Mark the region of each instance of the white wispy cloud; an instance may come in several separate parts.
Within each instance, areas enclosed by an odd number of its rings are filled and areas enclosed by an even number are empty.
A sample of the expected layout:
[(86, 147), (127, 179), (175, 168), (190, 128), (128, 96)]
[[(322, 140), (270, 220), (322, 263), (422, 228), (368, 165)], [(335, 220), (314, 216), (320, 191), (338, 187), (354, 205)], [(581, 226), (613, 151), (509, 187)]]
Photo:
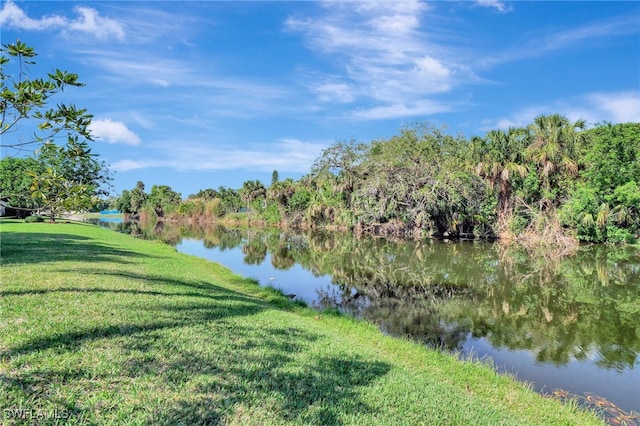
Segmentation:
[(81, 60), (92, 64), (103, 71), (103, 75), (119, 78), (125, 83), (134, 85), (142, 83), (165, 87), (177, 84), (189, 84), (194, 81), (186, 77), (192, 73), (192, 66), (185, 62), (136, 49), (113, 50), (80, 48), (74, 51)]
[(318, 100), (322, 102), (334, 102), (346, 104), (355, 101), (356, 98), (354, 89), (351, 84), (338, 78), (319, 75), (315, 72), (314, 75), (310, 75), (309, 78), (310, 82), (306, 84), (307, 88), (316, 94)]
[[(270, 115), (286, 111), (293, 112), (300, 107), (294, 107), (291, 99), (294, 93), (291, 88), (277, 83), (265, 83), (242, 77), (225, 75), (224, 70), (213, 72), (206, 59), (198, 60), (185, 60), (163, 56), (165, 52), (141, 52), (137, 49), (110, 50), (81, 48), (76, 50), (77, 57), (84, 62), (88, 62), (102, 71), (100, 77), (119, 87), (124, 91), (128, 90), (129, 101), (153, 106), (154, 110), (164, 109), (158, 103), (159, 98), (172, 100), (163, 104), (178, 114), (182, 111), (197, 109), (202, 117), (217, 117), (252, 118), (257, 113)], [(153, 86), (141, 92), (140, 87)]]
[(113, 121), (110, 119), (93, 119), (89, 127), (91, 134), (99, 141), (105, 141), (112, 144), (119, 143), (130, 145), (139, 145), (141, 141), (139, 136), (132, 131), (121, 121)]
[(100, 39), (107, 39), (113, 37), (122, 42), (125, 38), (125, 32), (123, 26), (118, 22), (112, 19), (101, 17), (95, 9), (87, 7), (76, 6), (73, 10), (79, 15), (77, 19), (68, 20), (67, 26), (67, 31), (76, 31), (84, 33), (92, 34)]
[(291, 172), (302, 173), (307, 172), (322, 150), (328, 146), (331, 142), (310, 142), (292, 138), (283, 138), (273, 143), (255, 144), (245, 149), (218, 146), (210, 143), (193, 143), (186, 144), (173, 141), (157, 142), (153, 150), (162, 154), (142, 159), (123, 159), (112, 163), (111, 168), (116, 171), (125, 171), (150, 168), (165, 167), (178, 171), (188, 170), (207, 171), (242, 169), (257, 171), (270, 171), (277, 169), (283, 172)]
[[(153, 164), (146, 161), (135, 160), (127, 159), (124, 159), (113, 162), (110, 166), (111, 170), (116, 171), (120, 171), (120, 172), (124, 171), (137, 170), (146, 168), (153, 167)], [(158, 166), (162, 166), (159, 163)]]
[(99, 39), (105, 39), (114, 38), (120, 41), (124, 41), (125, 37), (125, 31), (123, 25), (119, 22), (115, 20), (101, 16), (96, 9), (88, 7), (77, 6), (73, 9), (77, 16), (74, 19), (59, 15), (50, 15), (37, 18), (30, 18), (18, 5), (11, 1), (7, 1), (0, 12), (0, 26), (24, 30), (39, 31), (54, 29), (66, 33), (78, 32), (92, 35)]
[(517, 42), (517, 46), (502, 52), (486, 54), (478, 61), (480, 65), (487, 67), (522, 59), (542, 56), (551, 52), (568, 48), (584, 46), (589, 40), (602, 39), (610, 37), (623, 36), (640, 33), (640, 28), (637, 17), (624, 15), (606, 19), (577, 26), (569, 29), (548, 34), (537, 34), (529, 35), (529, 41), (525, 43)]
[(480, 6), (484, 7), (493, 8), (497, 10), (498, 12), (505, 13), (513, 10), (512, 6), (506, 2), (497, 0), (477, 0), (476, 3)]
[(585, 40), (638, 33), (640, 32), (640, 28), (637, 16), (619, 16), (612, 18), (603, 20), (556, 33), (546, 38), (542, 46), (546, 50), (554, 50), (581, 43)]
[(556, 101), (545, 105), (533, 105), (516, 111), (511, 115), (494, 119), (487, 119), (483, 120), (481, 129), (486, 131), (497, 128), (502, 129), (525, 126), (532, 123), (536, 116), (560, 113), (573, 121), (581, 119), (592, 125), (601, 122), (623, 123), (628, 122), (640, 122), (640, 93), (632, 91), (608, 93), (602, 92), (584, 94), (569, 100)]
[(591, 123), (595, 123), (601, 121), (609, 121), (614, 123), (635, 122), (640, 122), (640, 92), (628, 91), (630, 92), (607, 93), (601, 92), (588, 94), (584, 96), (584, 103), (578, 108), (570, 106), (568, 116), (573, 117), (580, 117)]
[(401, 103), (381, 106), (365, 109), (356, 109), (351, 113), (354, 118), (361, 119), (380, 119), (399, 118), (415, 116), (426, 116), (443, 112), (451, 111), (454, 107), (450, 104), (442, 103), (434, 101), (425, 100), (407, 104)]
[(561, 111), (551, 106), (541, 105), (533, 105), (513, 112), (511, 115), (498, 118), (484, 119), (479, 130), (488, 131), (495, 129), (501, 129), (505, 130), (511, 127), (523, 127), (532, 123), (537, 116), (545, 114), (552, 114)]
[(127, 30), (127, 42), (138, 45), (152, 45), (156, 43), (166, 49), (171, 51), (174, 47), (183, 46), (195, 46), (190, 40), (201, 26), (205, 17), (191, 12), (193, 7), (184, 8), (180, 2), (164, 2), (168, 6), (165, 10), (154, 7), (153, 2), (109, 2), (109, 11), (113, 14), (118, 16), (118, 20)]
[(435, 109), (429, 98), (432, 94), (447, 92), (469, 80), (475, 79), (472, 71), (455, 60), (453, 55), (432, 40), (427, 30), (429, 6), (422, 1), (326, 3), (326, 11), (322, 16), (311, 18), (290, 17), (286, 22), (288, 30), (303, 33), (309, 48), (327, 55), (339, 71), (326, 75), (317, 82), (318, 72), (310, 73), (317, 81), (310, 85), (320, 101), (335, 101), (345, 103), (363, 101), (373, 105), (365, 111), (361, 110), (349, 115), (360, 118), (379, 119), (428, 114), (449, 109), (440, 105)]

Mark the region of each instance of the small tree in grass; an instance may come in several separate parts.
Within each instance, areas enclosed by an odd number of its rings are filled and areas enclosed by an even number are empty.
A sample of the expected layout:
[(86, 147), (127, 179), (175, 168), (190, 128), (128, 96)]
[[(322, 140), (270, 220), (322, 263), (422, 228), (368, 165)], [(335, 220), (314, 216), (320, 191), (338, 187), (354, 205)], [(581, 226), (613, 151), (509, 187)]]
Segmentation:
[(46, 210), (50, 216), (52, 221), (63, 212), (89, 210), (98, 200), (98, 195), (107, 195), (107, 190), (101, 186), (108, 183), (111, 178), (104, 164), (99, 162), (92, 156), (86, 143), (77, 143), (72, 149), (68, 146), (64, 147), (49, 143), (44, 145), (36, 156), (36, 160), (40, 166), (40, 170), (27, 172), (33, 181), (30, 188), (33, 198), (42, 210)]

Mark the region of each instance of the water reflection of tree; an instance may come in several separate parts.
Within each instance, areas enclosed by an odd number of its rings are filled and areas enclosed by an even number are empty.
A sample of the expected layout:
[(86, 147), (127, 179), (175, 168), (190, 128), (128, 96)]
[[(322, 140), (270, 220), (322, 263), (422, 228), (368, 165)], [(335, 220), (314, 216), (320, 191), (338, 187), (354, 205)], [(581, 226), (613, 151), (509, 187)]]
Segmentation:
[(243, 238), (242, 233), (238, 230), (230, 230), (220, 225), (215, 225), (210, 227), (205, 228), (202, 237), (205, 247), (210, 248), (217, 248), (221, 251), (224, 251), (235, 248), (241, 245)]
[[(450, 313), (468, 309), (466, 300), (460, 298), (456, 301), (452, 300), (461, 295), (454, 288), (434, 285), (431, 292), (417, 291), (409, 287), (392, 287), (387, 284), (379, 285), (368, 283), (366, 290), (371, 293), (364, 294), (353, 288), (342, 286), (337, 289), (318, 289), (318, 307), (337, 307), (342, 311), (364, 319), (379, 326), (384, 332), (396, 336), (407, 337), (424, 343), (431, 347), (449, 350), (459, 349), (470, 331), (470, 322), (458, 313), (454, 316)], [(363, 290), (363, 285), (356, 287)]]
[(287, 270), (293, 267), (296, 263), (291, 251), (290, 248), (285, 245), (281, 245), (277, 249), (271, 253), (271, 262), (273, 266), (277, 269), (282, 270)]
[(318, 241), (311, 239), (310, 247), (315, 251), (312, 257), (320, 260), (312, 267), (331, 274), (342, 291), (341, 308), (350, 311), (348, 301), (353, 291), (367, 296), (368, 304), (351, 310), (394, 334), (410, 335), (422, 341), (450, 348), (458, 347), (468, 330), (476, 337), (485, 337), (495, 346), (531, 350), (539, 361), (562, 365), (573, 359), (584, 359), (596, 354), (601, 367), (616, 369), (633, 368), (640, 352), (637, 320), (640, 316), (640, 255), (632, 249), (613, 250), (603, 247), (582, 248), (575, 257), (552, 261), (515, 248), (504, 251), (495, 246), (461, 244), (409, 243), (398, 244), (382, 240), (340, 243), (344, 237), (323, 237)]
[(251, 265), (259, 265), (265, 260), (267, 253), (267, 246), (263, 235), (257, 235), (252, 232), (242, 246), (242, 251), (244, 255), (244, 263)]
[[(640, 260), (637, 251), (622, 249), (614, 251), (603, 247), (591, 247), (580, 250), (576, 256), (550, 263), (543, 258), (529, 257), (514, 265), (496, 269), (502, 275), (498, 285), (485, 289), (486, 296), (474, 312), (473, 325), (480, 328), (474, 334), (488, 337), (492, 344), (513, 349), (528, 349), (535, 353), (538, 361), (564, 365), (572, 358), (584, 359), (596, 352), (599, 356), (596, 362), (603, 367), (621, 370), (633, 367), (640, 351), (637, 320), (640, 315), (640, 279), (638, 267)], [(607, 271), (606, 276), (615, 276), (615, 280), (604, 280), (602, 271)], [(518, 258), (519, 254), (515, 252), (512, 258)]]
[(146, 239), (158, 240), (172, 245), (176, 245), (182, 240), (184, 232), (181, 228), (173, 226), (162, 221), (142, 221), (136, 222), (137, 226), (137, 232), (139, 232), (138, 236), (142, 236)]

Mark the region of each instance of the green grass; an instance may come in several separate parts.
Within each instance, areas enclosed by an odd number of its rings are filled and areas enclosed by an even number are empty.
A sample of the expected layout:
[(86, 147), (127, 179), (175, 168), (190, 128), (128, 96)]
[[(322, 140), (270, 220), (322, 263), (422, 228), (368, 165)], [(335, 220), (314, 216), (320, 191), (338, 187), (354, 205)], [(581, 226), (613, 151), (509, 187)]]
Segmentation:
[(594, 415), (540, 396), (522, 384), (478, 362), (461, 362), (452, 356), (427, 349), (410, 342), (383, 336), (374, 326), (346, 317), (317, 312), (293, 303), (275, 291), (257, 286), (255, 282), (235, 275), (221, 265), (178, 253), (162, 243), (139, 240), (90, 225), (8, 222), (0, 222), (1, 253), (0, 328), (0, 424), (29, 423), (35, 415), (39, 424), (244, 424), (343, 424), (402, 425), (431, 424), (577, 425), (600, 424)]

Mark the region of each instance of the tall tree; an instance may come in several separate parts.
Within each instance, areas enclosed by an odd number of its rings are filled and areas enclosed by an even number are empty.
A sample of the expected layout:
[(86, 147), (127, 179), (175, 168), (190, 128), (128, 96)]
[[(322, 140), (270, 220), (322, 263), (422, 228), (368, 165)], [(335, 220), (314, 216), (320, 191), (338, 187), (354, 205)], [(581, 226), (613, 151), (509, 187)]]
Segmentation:
[(237, 212), (242, 206), (242, 200), (239, 194), (235, 189), (229, 187), (221, 186), (217, 190), (217, 198), (221, 199), (222, 206), (224, 211), (228, 213), (233, 212)]
[(604, 123), (586, 132), (584, 143), (583, 155), (585, 167), (581, 173), (590, 185), (596, 188), (603, 197), (603, 201), (611, 202), (613, 198), (613, 193), (616, 188), (632, 181), (640, 184), (640, 123), (630, 123), (618, 124)]
[(150, 196), (145, 192), (145, 185), (142, 181), (138, 181), (135, 188), (131, 190), (129, 195), (130, 203), (130, 209), (131, 213), (137, 216), (141, 211)]
[(527, 129), (511, 127), (506, 132), (502, 130), (493, 130), (487, 133), (484, 138), (474, 138), (472, 144), (476, 157), (477, 164), (476, 169), (477, 173), (486, 180), (492, 188), (497, 188), (498, 194), (498, 209), (500, 217), (508, 216), (513, 206), (511, 198), (513, 191), (513, 185), (514, 175), (524, 177), (528, 171), (524, 154), (528, 143), (528, 134)]
[(485, 200), (484, 184), (476, 175), (469, 171), (466, 163), (465, 152), (469, 148), (466, 140), (443, 134), (440, 130), (428, 125), (404, 129), (401, 134), (386, 140), (374, 141), (358, 168), (358, 176), (352, 198), (352, 207), (357, 223), (365, 227), (374, 223), (390, 223), (392, 228), (401, 232), (419, 231), (416, 236), (423, 230), (433, 230), (439, 233), (450, 232), (471, 232), (471, 219), (479, 214), (478, 210)]
[(296, 192), (296, 188), (294, 183), (292, 179), (288, 178), (283, 181), (277, 181), (271, 185), (267, 191), (267, 195), (268, 199), (277, 203), (280, 212), (281, 218), (285, 216), (289, 198)]
[[(31, 146), (39, 147), (39, 161), (45, 163), (44, 169), (38, 168), (30, 171), (32, 196), (50, 207), (52, 213), (61, 209), (87, 208), (87, 201), (98, 195), (103, 187), (97, 183), (108, 179), (105, 164), (97, 162), (88, 147), (87, 142), (92, 140), (89, 128), (92, 116), (84, 109), (79, 109), (73, 105), (59, 104), (54, 107), (49, 107), (52, 97), (66, 88), (84, 86), (78, 80), (78, 75), (57, 69), (47, 74), (47, 78), (35, 78), (29, 73), (37, 55), (35, 49), (18, 40), (14, 43), (4, 44), (0, 52), (0, 145), (4, 155), (13, 155), (31, 151)], [(97, 173), (93, 176), (77, 176), (71, 172)], [(26, 138), (21, 130), (33, 132), (32, 136)]]
[(215, 191), (217, 190), (210, 188), (206, 188), (208, 189), (199, 190), (198, 193), (189, 195), (188, 199), (196, 199), (211, 200), (218, 197), (218, 191)]
[(129, 190), (123, 190), (120, 197), (118, 197), (114, 207), (121, 212), (127, 214), (132, 214), (131, 207), (131, 195)]
[(248, 180), (243, 183), (243, 186), (240, 191), (240, 195), (242, 199), (246, 204), (249, 209), (251, 204), (256, 200), (263, 199), (266, 197), (266, 189), (262, 183), (258, 180)]
[(157, 217), (164, 217), (164, 215), (174, 209), (181, 201), (181, 195), (170, 188), (172, 187), (165, 185), (154, 185), (151, 190), (147, 203), (148, 206), (152, 208)]
[(363, 160), (364, 156), (368, 149), (366, 145), (353, 140), (347, 142), (338, 142), (325, 149), (312, 167), (311, 174), (314, 178), (327, 179), (332, 179), (334, 191), (344, 194), (348, 200), (358, 177), (358, 167)]
[(61, 146), (51, 143), (45, 143), (37, 152), (36, 161), (41, 166), (35, 171), (27, 172), (33, 178), (31, 187), (32, 197), (38, 201), (43, 209), (47, 209), (53, 222), (60, 212), (88, 210), (99, 201), (99, 197), (108, 194), (111, 176), (105, 164), (92, 156), (87, 142), (71, 145)]
[(540, 207), (543, 209), (556, 206), (561, 202), (560, 197), (566, 194), (569, 181), (562, 179), (563, 175), (569, 177), (575, 177), (578, 172), (577, 149), (585, 133), (579, 131), (584, 129), (586, 125), (584, 119), (573, 122), (569, 121), (566, 117), (558, 114), (537, 116), (530, 127), (532, 140), (527, 150), (527, 154), (537, 165), (538, 173), (543, 185), (543, 192)]

